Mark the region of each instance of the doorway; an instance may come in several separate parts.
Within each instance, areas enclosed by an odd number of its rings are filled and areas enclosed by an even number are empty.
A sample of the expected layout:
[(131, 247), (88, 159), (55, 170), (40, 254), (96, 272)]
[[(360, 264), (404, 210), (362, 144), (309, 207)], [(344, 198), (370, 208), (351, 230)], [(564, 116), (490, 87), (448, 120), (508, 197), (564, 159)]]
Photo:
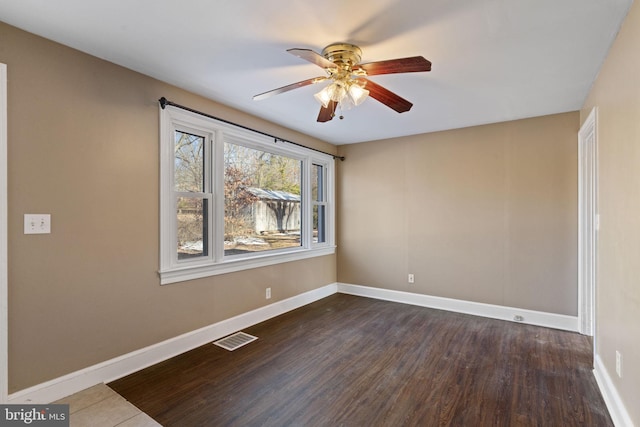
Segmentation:
[(578, 226), (578, 315), (581, 334), (594, 337), (594, 348), (595, 348), (597, 273), (597, 251), (599, 220), (598, 209), (598, 188), (597, 109), (594, 107), (580, 129), (578, 137), (578, 192), (578, 207), (579, 211)]

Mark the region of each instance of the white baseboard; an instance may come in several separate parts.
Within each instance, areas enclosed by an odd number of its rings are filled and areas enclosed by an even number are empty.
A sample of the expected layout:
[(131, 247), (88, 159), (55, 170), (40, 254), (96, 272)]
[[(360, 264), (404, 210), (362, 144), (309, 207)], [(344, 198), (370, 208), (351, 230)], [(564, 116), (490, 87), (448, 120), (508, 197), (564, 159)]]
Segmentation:
[(514, 321), (514, 316), (519, 316), (523, 319), (517, 322), (575, 332), (579, 331), (578, 317), (536, 311), (488, 304), (440, 297), (426, 295), (393, 290), (342, 283), (338, 283), (338, 292), (348, 294), (408, 304), (456, 312), (509, 321)]
[(257, 309), (150, 346), (89, 367), (8, 395), (8, 403), (16, 404), (49, 403), (90, 387), (99, 383), (106, 383), (122, 377), (228, 335), (235, 332), (321, 299), (337, 292), (337, 284), (331, 284)]
[(633, 427), (634, 425), (628, 412), (618, 393), (616, 388), (602, 360), (598, 354), (596, 353), (593, 373), (613, 422), (616, 427)]

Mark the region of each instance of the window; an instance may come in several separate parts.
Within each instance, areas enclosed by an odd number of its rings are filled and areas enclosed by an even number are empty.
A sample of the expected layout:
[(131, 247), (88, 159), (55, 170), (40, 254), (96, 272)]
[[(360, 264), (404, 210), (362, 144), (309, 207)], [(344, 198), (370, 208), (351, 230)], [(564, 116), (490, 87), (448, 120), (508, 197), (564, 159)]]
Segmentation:
[(242, 254), (286, 248), (301, 247), (301, 213), (302, 161), (296, 158), (225, 142), (224, 163), (224, 201), (225, 205), (224, 216), (224, 255)]
[(206, 164), (205, 148), (209, 145), (206, 136), (197, 135), (177, 129), (173, 133), (175, 154), (174, 161), (174, 188), (176, 199), (177, 260), (191, 259), (208, 255), (208, 223), (207, 218), (212, 194), (209, 183), (205, 176), (208, 164)]
[(161, 112), (160, 254), (161, 260), (160, 278), (164, 284), (334, 253), (333, 167), (334, 163), (332, 156), (284, 142), (274, 142), (273, 138), (167, 105)]

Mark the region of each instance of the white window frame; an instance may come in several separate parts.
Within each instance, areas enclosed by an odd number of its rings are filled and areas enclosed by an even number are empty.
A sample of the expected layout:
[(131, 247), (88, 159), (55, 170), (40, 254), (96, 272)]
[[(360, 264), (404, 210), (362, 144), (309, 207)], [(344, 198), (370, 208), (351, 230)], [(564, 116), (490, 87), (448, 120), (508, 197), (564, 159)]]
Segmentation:
[[(310, 207), (311, 213), (311, 221), (313, 214), (313, 208), (317, 206), (318, 208), (323, 207), (324, 209), (325, 225), (323, 226), (325, 242), (329, 239), (327, 232), (328, 221), (329, 222), (333, 223), (333, 219), (329, 220), (329, 213), (328, 209), (329, 205), (328, 201), (333, 199), (329, 199), (329, 189), (327, 175), (327, 171), (329, 167), (328, 163), (315, 161), (311, 163), (312, 169), (314, 165), (321, 166), (324, 173), (322, 174), (320, 186), (322, 195), (321, 200), (317, 200), (311, 199), (311, 203)], [(319, 235), (321, 227), (319, 223), (318, 228)], [(309, 175), (310, 179), (314, 179), (310, 173)], [(322, 244), (322, 242), (314, 243), (315, 244)], [(311, 228), (313, 231), (313, 224)]]
[[(333, 156), (293, 144), (286, 143), (252, 131), (172, 106), (160, 108), (160, 279), (162, 285), (298, 260), (335, 253), (335, 168)], [(301, 243), (299, 247), (265, 251), (249, 255), (224, 255), (224, 142), (241, 145), (297, 159), (302, 162), (301, 203)], [(208, 236), (209, 246), (207, 256), (186, 260), (177, 260), (177, 226), (176, 205), (179, 194), (174, 189), (174, 133), (178, 130), (205, 136), (205, 182), (205, 193), (193, 193), (208, 199)], [(324, 166), (326, 241), (317, 243), (312, 242), (312, 216), (311, 183), (312, 163)]]

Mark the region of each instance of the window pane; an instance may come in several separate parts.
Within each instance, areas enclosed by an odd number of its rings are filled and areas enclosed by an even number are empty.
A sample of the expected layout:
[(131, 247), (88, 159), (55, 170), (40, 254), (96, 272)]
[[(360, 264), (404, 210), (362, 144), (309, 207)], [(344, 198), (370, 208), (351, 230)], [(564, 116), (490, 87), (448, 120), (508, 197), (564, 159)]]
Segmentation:
[(325, 205), (313, 205), (313, 243), (321, 243), (326, 242), (326, 238), (325, 225), (326, 224), (325, 217)]
[(229, 143), (225, 143), (224, 193), (225, 199), (225, 255), (231, 255), (264, 251), (301, 246), (300, 226), (301, 176), (301, 161), (288, 157)]
[(321, 165), (313, 164), (312, 167), (311, 179), (311, 183), (312, 201), (323, 201), (324, 194), (323, 181), (323, 166)]
[(325, 205), (317, 205), (318, 202), (324, 202), (324, 166), (313, 163), (311, 173), (311, 184), (312, 200), (314, 204), (313, 209), (313, 240), (312, 238), (313, 243), (322, 243), (326, 241), (325, 228), (326, 224), (325, 209)]
[(175, 140), (175, 190), (183, 192), (204, 192), (204, 155), (205, 137), (191, 134), (179, 131), (175, 131)]
[(208, 226), (207, 222), (208, 214), (208, 199), (194, 198), (179, 197), (177, 204), (177, 244), (178, 260), (183, 260), (198, 257), (207, 256), (208, 252)]

